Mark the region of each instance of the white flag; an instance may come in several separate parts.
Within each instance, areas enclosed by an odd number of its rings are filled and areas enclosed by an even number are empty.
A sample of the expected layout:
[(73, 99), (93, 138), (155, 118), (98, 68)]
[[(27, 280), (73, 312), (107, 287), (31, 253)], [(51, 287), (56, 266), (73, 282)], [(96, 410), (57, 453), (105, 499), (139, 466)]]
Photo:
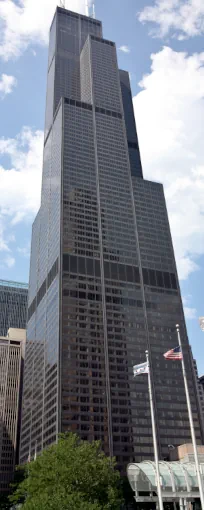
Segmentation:
[(145, 362), (134, 366), (133, 369), (133, 371), (134, 377), (140, 375), (140, 374), (149, 373), (149, 369), (148, 362)]

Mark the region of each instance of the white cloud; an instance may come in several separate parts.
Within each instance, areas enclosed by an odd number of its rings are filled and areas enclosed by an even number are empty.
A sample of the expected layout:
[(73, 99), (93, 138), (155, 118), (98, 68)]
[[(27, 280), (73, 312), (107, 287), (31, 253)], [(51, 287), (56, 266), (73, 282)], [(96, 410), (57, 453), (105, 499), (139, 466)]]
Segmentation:
[(130, 53), (130, 48), (128, 46), (124, 45), (122, 47), (121, 45), (118, 49), (124, 53)]
[(142, 90), (134, 99), (134, 104), (145, 179), (146, 178), (164, 183), (166, 197), (172, 234), (178, 266), (179, 275), (180, 279), (186, 279), (190, 273), (198, 269), (199, 257), (204, 254), (204, 155), (203, 132), (204, 104), (204, 53), (196, 54), (189, 56), (185, 53), (173, 51), (171, 48), (165, 47), (159, 52), (151, 56), (152, 62), (150, 75), (145, 75), (140, 83)]
[(183, 296), (182, 301), (183, 301), (184, 311), (184, 312), (186, 319), (190, 320), (199, 318), (198, 317), (198, 313), (196, 309), (190, 306), (191, 304), (192, 297), (191, 295), (190, 295)]
[(13, 90), (13, 88), (17, 85), (17, 81), (15, 77), (10, 75), (4, 74), (2, 74), (0, 78), (0, 97), (4, 99), (5, 95), (10, 94)]
[[(30, 44), (37, 44), (46, 45), (48, 42), (48, 37), (49, 29), (57, 4), (57, 0), (20, 0), (18, 3), (13, 0), (0, 0), (0, 56), (5, 60), (15, 57), (19, 57)], [(82, 13), (85, 13), (85, 0), (66, 0), (66, 8), (75, 11)], [(90, 5), (93, 1), (89, 0)]]
[(15, 258), (13, 256), (9, 255), (7, 255), (3, 260), (4, 264), (9, 268), (12, 268), (15, 264)]
[(0, 162), (1, 164), (1, 156), (6, 156), (10, 158), (10, 168), (6, 169), (0, 164), (0, 194), (1, 198), (0, 205), (0, 251), (6, 251), (10, 252), (10, 245), (15, 239), (12, 231), (17, 223), (31, 221), (39, 208), (40, 202), (41, 175), (42, 171), (43, 141), (43, 133), (40, 131), (33, 131), (26, 126), (16, 138), (12, 139), (0, 138)]
[(203, 0), (156, 0), (154, 6), (147, 6), (140, 12), (138, 17), (141, 22), (149, 22), (157, 24), (157, 29), (151, 30), (151, 35), (161, 37), (163, 37), (169, 34), (175, 36), (180, 40), (190, 37), (204, 34), (204, 4)]
[(26, 258), (29, 258), (30, 256), (30, 243), (27, 243), (29, 244), (25, 244), (27, 245), (21, 248), (22, 247), (18, 247), (17, 249), (17, 252), (21, 255)]
[(197, 319), (198, 315), (197, 314), (197, 310), (195, 308), (187, 307), (184, 306), (184, 312), (186, 319), (190, 320), (193, 319)]
[(2, 215), (0, 213), (0, 252), (9, 252), (8, 241), (5, 237), (5, 229)]

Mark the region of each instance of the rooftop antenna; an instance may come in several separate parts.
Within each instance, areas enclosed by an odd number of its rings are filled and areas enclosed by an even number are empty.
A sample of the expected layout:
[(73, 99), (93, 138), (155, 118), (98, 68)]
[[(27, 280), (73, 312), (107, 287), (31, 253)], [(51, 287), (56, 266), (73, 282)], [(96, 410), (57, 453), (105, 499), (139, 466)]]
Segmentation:
[(61, 0), (59, 1), (60, 7), (65, 8), (65, 0)]
[(93, 13), (92, 16), (94, 20), (96, 18), (95, 13), (95, 5), (94, 2), (92, 8), (93, 6)]
[(88, 0), (85, 1), (86, 17), (87, 16), (89, 16), (89, 7)]

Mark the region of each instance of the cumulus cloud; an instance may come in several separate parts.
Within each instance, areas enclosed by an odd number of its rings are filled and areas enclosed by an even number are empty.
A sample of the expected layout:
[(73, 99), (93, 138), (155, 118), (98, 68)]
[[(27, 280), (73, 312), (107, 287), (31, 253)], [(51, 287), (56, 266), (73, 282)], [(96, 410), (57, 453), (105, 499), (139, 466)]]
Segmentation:
[(184, 306), (184, 312), (186, 319), (190, 320), (198, 318), (197, 317), (197, 310), (195, 308), (187, 307)]
[(124, 45), (123, 45), (118, 48), (118, 49), (124, 53), (130, 53), (130, 48), (128, 46)]
[[(56, 0), (20, 0), (18, 3), (13, 0), (0, 0), (0, 57), (7, 61), (11, 58), (18, 57), (26, 50), (29, 45), (36, 44), (46, 45), (48, 42), (48, 37), (49, 29), (57, 4)], [(66, 0), (66, 8), (75, 11), (85, 14), (85, 0)], [(89, 0), (90, 5), (93, 0)]]
[(179, 40), (194, 36), (201, 35), (204, 33), (204, 4), (203, 0), (156, 0), (154, 5), (149, 6), (145, 6), (143, 10), (139, 13), (138, 17), (141, 22), (150, 22), (156, 24), (157, 28), (150, 31), (151, 35), (159, 37), (163, 37), (167, 35), (171, 35)]
[(30, 243), (27, 243), (26, 246), (22, 247), (18, 247), (17, 250), (17, 252), (21, 255), (26, 258), (29, 258), (30, 256)]
[(139, 85), (142, 90), (133, 100), (134, 104), (144, 173), (145, 178), (164, 183), (166, 199), (180, 279), (186, 279), (188, 275), (199, 268), (199, 256), (204, 254), (204, 159), (203, 130), (204, 106), (204, 53), (196, 54), (190, 56), (183, 52), (177, 52), (168, 47), (164, 47), (161, 51), (156, 54), (151, 55), (152, 64), (150, 73), (143, 78)]
[(3, 74), (2, 74), (0, 78), (0, 98), (2, 98), (3, 99), (6, 95), (11, 93), (12, 92), (14, 87), (17, 85), (17, 81), (15, 77), (11, 75)]
[(186, 319), (190, 320), (199, 318), (198, 317), (198, 314), (196, 309), (191, 306), (192, 297), (191, 295), (187, 295), (182, 298), (183, 302), (184, 310), (184, 312)]
[(9, 255), (7, 255), (4, 259), (3, 261), (5, 265), (9, 268), (12, 268), (15, 264), (15, 258), (13, 256)]
[[(12, 230), (19, 223), (23, 221), (28, 222), (32, 220), (38, 209), (40, 204), (40, 195), (43, 149), (43, 135), (42, 131), (33, 131), (26, 126), (17, 137), (12, 139), (0, 138), (0, 194), (1, 198), (0, 205), (0, 252), (8, 252), (8, 257), (3, 259), (8, 267), (12, 267), (10, 248), (10, 244), (15, 240)], [(1, 157), (5, 156), (10, 159), (10, 163), (9, 168), (5, 169), (1, 164)]]

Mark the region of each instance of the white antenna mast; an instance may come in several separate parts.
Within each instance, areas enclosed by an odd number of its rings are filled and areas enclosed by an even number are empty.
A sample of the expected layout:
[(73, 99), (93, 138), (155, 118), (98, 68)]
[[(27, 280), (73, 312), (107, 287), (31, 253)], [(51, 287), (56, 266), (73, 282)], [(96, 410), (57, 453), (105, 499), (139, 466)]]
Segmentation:
[(88, 0), (86, 0), (85, 4), (86, 10), (86, 16), (89, 16), (89, 7)]
[(65, 0), (60, 0), (59, 3), (60, 3), (60, 7), (65, 8)]
[(92, 17), (95, 19), (96, 15), (95, 17), (95, 5), (94, 2), (92, 8), (93, 6), (93, 13)]

